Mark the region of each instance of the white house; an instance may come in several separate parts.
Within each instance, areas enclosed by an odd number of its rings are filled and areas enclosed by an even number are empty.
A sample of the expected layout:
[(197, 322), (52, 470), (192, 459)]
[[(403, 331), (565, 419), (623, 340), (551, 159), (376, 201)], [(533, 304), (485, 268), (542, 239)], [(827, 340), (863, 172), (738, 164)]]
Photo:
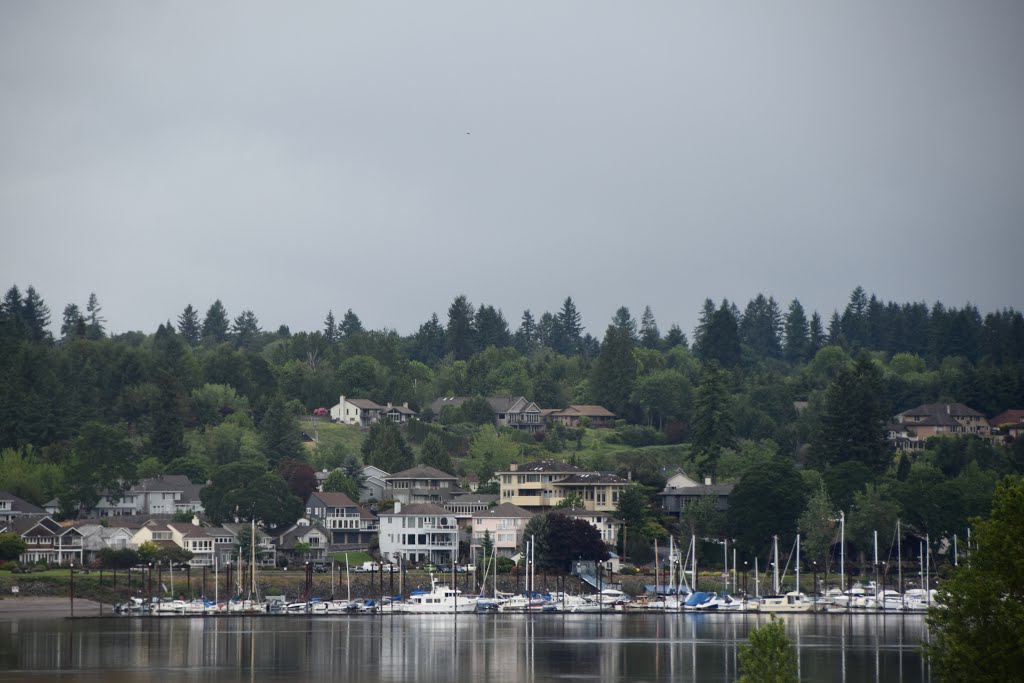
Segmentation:
[(449, 564), (457, 559), (459, 530), (454, 515), (438, 505), (427, 503), (404, 505), (397, 500), (393, 510), (380, 514), (380, 525), (379, 546), (382, 557), (390, 561), (400, 556), (407, 562), (430, 562), (440, 564)]

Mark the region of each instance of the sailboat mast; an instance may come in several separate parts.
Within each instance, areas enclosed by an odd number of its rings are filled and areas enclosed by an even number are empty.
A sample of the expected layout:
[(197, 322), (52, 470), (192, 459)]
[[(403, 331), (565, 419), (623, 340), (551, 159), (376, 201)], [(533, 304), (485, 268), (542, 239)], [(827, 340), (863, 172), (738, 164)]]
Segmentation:
[(840, 577), (841, 575), (840, 588), (841, 592), (846, 590), (845, 579), (845, 516), (844, 511), (841, 511), (840, 516), (840, 526), (841, 530), (840, 545)]
[(796, 538), (796, 563), (795, 567), (796, 577), (796, 589), (799, 594), (801, 589), (800, 578), (800, 536), (799, 531)]
[(255, 527), (254, 518), (251, 521), (251, 547), (250, 568), (249, 572), (250, 578), (250, 598), (255, 599), (256, 592), (255, 589), (255, 575), (256, 553), (255, 549), (256, 545)]
[(691, 577), (691, 590), (696, 591), (697, 587), (696, 579), (697, 563), (696, 556), (697, 552), (696, 539), (695, 534), (692, 534), (691, 542), (692, 546), (692, 554)]
[(779, 582), (779, 577), (778, 573), (779, 569), (778, 544), (778, 536), (774, 534), (773, 539), (774, 558), (773, 567), (773, 594), (778, 595), (780, 591)]
[(898, 589), (901, 595), (903, 591), (902, 574), (902, 565), (901, 542), (900, 520), (897, 518), (897, 538), (898, 560)]

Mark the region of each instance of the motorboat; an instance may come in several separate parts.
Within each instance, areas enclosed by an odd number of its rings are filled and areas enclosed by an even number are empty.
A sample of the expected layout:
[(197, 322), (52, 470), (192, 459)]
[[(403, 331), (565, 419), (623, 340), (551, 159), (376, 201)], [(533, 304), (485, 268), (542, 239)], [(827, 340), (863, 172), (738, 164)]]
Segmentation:
[(392, 611), (400, 611), (406, 613), (437, 613), (470, 612), (476, 611), (477, 605), (477, 597), (463, 597), (459, 589), (450, 587), (445, 584), (440, 584), (431, 576), (432, 587), (430, 591), (417, 590), (412, 592), (404, 602), (400, 603), (402, 608)]
[(726, 593), (710, 593), (708, 599), (696, 605), (694, 609), (698, 611), (737, 611), (743, 608), (743, 602)]
[(782, 613), (787, 612), (812, 612), (816, 604), (804, 594), (797, 591), (791, 591), (781, 595), (762, 596), (749, 601), (749, 608), (757, 611)]

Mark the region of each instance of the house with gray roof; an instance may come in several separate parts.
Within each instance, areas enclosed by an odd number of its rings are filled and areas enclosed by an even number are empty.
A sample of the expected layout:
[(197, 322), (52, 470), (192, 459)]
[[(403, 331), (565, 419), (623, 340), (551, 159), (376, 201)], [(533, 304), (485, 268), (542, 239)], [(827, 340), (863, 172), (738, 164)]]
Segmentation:
[(17, 517), (25, 515), (42, 515), (46, 512), (41, 508), (24, 500), (17, 496), (5, 491), (0, 491), (0, 522), (9, 521)]
[(454, 515), (437, 504), (425, 503), (404, 505), (401, 501), (396, 501), (393, 509), (380, 513), (380, 525), (379, 546), (382, 557), (391, 563), (400, 558), (406, 562), (431, 562), (437, 564), (454, 563), (458, 557), (459, 529)]
[(384, 477), (385, 487), (383, 494), (384, 499), (396, 500), (406, 504), (429, 503), (442, 504), (463, 491), (458, 487), (458, 478), (431, 466), (418, 465), (416, 466)]
[[(485, 398), (494, 414), (494, 423), (496, 428), (507, 427), (532, 433), (545, 429), (542, 417), (542, 411), (536, 404), (522, 396), (493, 396)], [(471, 397), (443, 397), (435, 400), (431, 405), (431, 410), (436, 417), (440, 417), (443, 410), (449, 406), (459, 406)]]
[(734, 484), (713, 484), (711, 478), (705, 478), (703, 483), (688, 477), (682, 469), (678, 469), (667, 479), (666, 486), (660, 494), (662, 501), (662, 507), (665, 512), (674, 516), (681, 517), (687, 506), (704, 499), (709, 496), (714, 498), (716, 511), (723, 512), (728, 509), (728, 498), (734, 488)]
[(374, 536), (379, 530), (378, 516), (367, 508), (360, 505), (343, 492), (312, 492), (306, 503), (306, 517), (321, 524), (329, 533), (329, 544), (339, 550), (352, 550), (368, 548)]
[(554, 507), (570, 496), (579, 496), (587, 510), (611, 512), (616, 509), (621, 491), (632, 482), (615, 474), (606, 472), (588, 472), (568, 463), (547, 459), (520, 465), (513, 463), (508, 471), (494, 473), (500, 484), (500, 502), (511, 503), (529, 510), (537, 511)]

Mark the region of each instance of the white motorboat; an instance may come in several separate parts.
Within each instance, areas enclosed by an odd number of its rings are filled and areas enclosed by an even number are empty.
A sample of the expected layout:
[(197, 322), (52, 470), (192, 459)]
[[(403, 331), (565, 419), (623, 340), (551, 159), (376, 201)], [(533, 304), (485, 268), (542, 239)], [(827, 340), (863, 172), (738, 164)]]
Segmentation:
[(407, 600), (391, 603), (393, 611), (407, 613), (436, 613), (471, 612), (476, 611), (477, 603), (476, 597), (463, 597), (459, 589), (450, 587), (444, 584), (440, 584), (431, 576), (432, 587), (431, 591), (414, 591), (409, 595)]
[(757, 611), (781, 613), (788, 612), (809, 612), (814, 609), (815, 603), (802, 593), (795, 591), (791, 591), (783, 595), (763, 596), (749, 600), (749, 608)]

